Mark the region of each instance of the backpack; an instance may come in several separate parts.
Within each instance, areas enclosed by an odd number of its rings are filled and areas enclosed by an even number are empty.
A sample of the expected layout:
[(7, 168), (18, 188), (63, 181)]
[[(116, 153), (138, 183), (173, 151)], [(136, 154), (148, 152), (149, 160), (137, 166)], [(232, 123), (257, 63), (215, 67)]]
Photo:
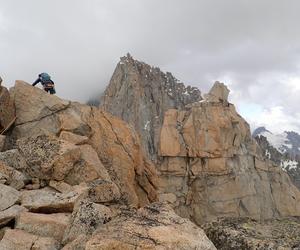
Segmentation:
[(52, 81), (51, 80), (51, 78), (49, 74), (45, 73), (42, 73), (38, 76), (41, 78), (41, 82), (44, 83)]

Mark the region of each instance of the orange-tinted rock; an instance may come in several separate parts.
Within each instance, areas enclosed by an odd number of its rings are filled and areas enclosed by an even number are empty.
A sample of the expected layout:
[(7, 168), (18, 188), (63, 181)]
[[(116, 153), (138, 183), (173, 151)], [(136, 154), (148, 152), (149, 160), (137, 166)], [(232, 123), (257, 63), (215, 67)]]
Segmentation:
[(84, 200), (78, 203), (77, 203), (72, 215), (71, 219), (64, 236), (64, 243), (68, 243), (75, 240), (82, 235), (92, 235), (97, 228), (104, 226), (111, 218), (111, 211), (108, 207), (88, 201), (89, 200)]
[(147, 249), (204, 249), (211, 250), (216, 249), (206, 236), (202, 230), (187, 219), (184, 219), (175, 214), (169, 206), (154, 203), (137, 211), (127, 211), (97, 230), (97, 231), (87, 243), (86, 246), (86, 250), (109, 249), (140, 249), (138, 250)]
[(257, 145), (251, 136), (249, 125), (235, 110), (234, 106), (227, 102), (228, 90), (221, 84), (215, 84), (206, 100), (188, 106), (186, 111), (176, 110), (170, 110), (166, 112), (163, 126), (161, 131), (160, 154), (164, 158), (158, 166), (160, 173), (160, 200), (171, 202), (179, 215), (190, 218), (199, 224), (220, 217), (249, 217), (257, 219), (269, 219), (284, 216), (300, 216), (300, 193), (288, 178), (287, 174), (264, 158), (257, 149)]
[(60, 245), (57, 241), (52, 238), (46, 237), (42, 237), (25, 232), (21, 230), (14, 230), (8, 229), (5, 233), (4, 237), (0, 243), (0, 249), (3, 250), (21, 250), (19, 249), (26, 250), (56, 250), (60, 249)]
[(58, 213), (56, 214), (38, 214), (26, 212), (22, 212), (18, 217), (16, 221), (16, 228), (23, 230), (30, 233), (44, 237), (51, 237), (55, 239), (60, 242), (62, 241), (65, 231), (69, 222), (70, 216), (69, 214)]
[(221, 103), (213, 103), (203, 102), (195, 104), (188, 111), (170, 110), (166, 112), (163, 126), (161, 131), (160, 150), (160, 155), (163, 156), (197, 157), (201, 158), (206, 157), (231, 157), (235, 154), (239, 153), (242, 144), (252, 144), (249, 125), (237, 114), (233, 105), (224, 105)]
[(19, 202), (20, 198), (20, 192), (15, 189), (11, 187), (6, 185), (0, 184), (0, 211), (2, 211), (12, 206), (18, 202)]
[[(18, 81), (12, 91), (18, 118), (16, 127), (13, 131), (13, 136), (19, 139), (19, 147), (27, 162), (31, 162), (29, 169), (32, 175), (44, 179), (62, 181), (75, 186), (81, 182), (88, 182), (98, 179), (114, 182), (120, 191), (124, 202), (135, 206), (141, 206), (157, 199), (156, 191), (157, 175), (155, 168), (144, 156), (138, 136), (129, 125), (101, 110), (77, 103), (68, 102), (46, 93), (23, 82)], [(56, 153), (52, 153), (53, 149), (42, 150), (34, 140), (45, 137), (45, 139), (42, 145), (49, 143), (55, 145)], [(38, 157), (39, 161), (30, 160), (33, 154)], [(67, 141), (57, 139), (58, 134)], [(33, 97), (27, 102), (29, 95)], [(34, 154), (26, 152), (30, 149)], [(44, 157), (49, 153), (51, 157)], [(81, 145), (83, 142), (90, 145)]]
[(1, 86), (1, 82), (0, 84), (0, 133), (14, 120), (15, 116), (15, 109), (14, 104), (10, 96), (10, 94), (6, 87)]

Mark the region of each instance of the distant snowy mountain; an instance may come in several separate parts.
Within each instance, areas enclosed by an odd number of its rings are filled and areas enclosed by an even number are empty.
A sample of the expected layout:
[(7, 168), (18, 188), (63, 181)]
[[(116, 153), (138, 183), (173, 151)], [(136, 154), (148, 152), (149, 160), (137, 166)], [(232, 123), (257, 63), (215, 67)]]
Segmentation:
[(256, 140), (260, 146), (266, 158), (270, 159), (278, 165), (285, 171), (289, 174), (292, 180), (296, 186), (300, 189), (300, 136), (298, 133), (291, 131), (288, 132), (286, 131), (280, 134), (275, 134), (268, 130), (264, 127), (259, 127), (253, 132), (253, 136)]
[(253, 137), (260, 136), (262, 136), (266, 137), (271, 146), (272, 146), (278, 150), (279, 152), (283, 154), (287, 153), (292, 156), (290, 157), (295, 157), (300, 154), (300, 136), (298, 133), (291, 131), (286, 131), (280, 134), (275, 134), (271, 132), (264, 127), (258, 127), (253, 133)]

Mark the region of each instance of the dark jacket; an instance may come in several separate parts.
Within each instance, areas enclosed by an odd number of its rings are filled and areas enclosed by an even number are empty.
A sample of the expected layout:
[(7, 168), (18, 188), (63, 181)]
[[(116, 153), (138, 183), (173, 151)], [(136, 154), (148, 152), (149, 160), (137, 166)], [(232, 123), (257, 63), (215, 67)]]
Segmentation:
[(45, 81), (45, 77), (44, 80), (40, 73), (38, 79), (31, 85), (34, 86), (39, 83), (41, 83), (45, 91), (51, 93), (49, 94), (54, 94), (56, 93), (54, 85), (54, 83), (50, 78), (46, 80)]
[[(44, 80), (39, 76), (36, 81), (31, 85), (34, 86), (39, 83), (41, 83), (43, 85), (47, 84), (48, 82), (49, 84), (49, 81), (45, 82), (46, 81), (42, 81)], [(51, 80), (50, 80), (53, 85), (55, 83)]]

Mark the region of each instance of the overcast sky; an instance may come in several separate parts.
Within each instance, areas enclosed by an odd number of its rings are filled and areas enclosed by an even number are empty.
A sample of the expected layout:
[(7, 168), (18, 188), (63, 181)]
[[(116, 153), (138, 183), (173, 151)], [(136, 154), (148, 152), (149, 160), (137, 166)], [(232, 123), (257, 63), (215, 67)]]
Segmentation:
[(65, 98), (84, 102), (102, 91), (108, 83), (119, 58), (129, 52), (136, 58), (170, 72), (180, 80), (187, 84), (199, 87), (202, 92), (206, 92), (216, 79), (224, 82), (231, 88), (231, 101), (236, 104), (239, 111), (251, 124), (252, 129), (260, 125), (265, 125), (272, 131), (294, 130), (300, 132), (300, 68), (300, 33), (299, 29), (300, 19), (300, 0), (140, 0), (15, 0), (0, 0), (0, 74), (4, 80), (6, 86), (12, 86), (17, 78), (33, 83), (38, 73), (45, 71), (50, 73), (55, 81), (58, 95)]

